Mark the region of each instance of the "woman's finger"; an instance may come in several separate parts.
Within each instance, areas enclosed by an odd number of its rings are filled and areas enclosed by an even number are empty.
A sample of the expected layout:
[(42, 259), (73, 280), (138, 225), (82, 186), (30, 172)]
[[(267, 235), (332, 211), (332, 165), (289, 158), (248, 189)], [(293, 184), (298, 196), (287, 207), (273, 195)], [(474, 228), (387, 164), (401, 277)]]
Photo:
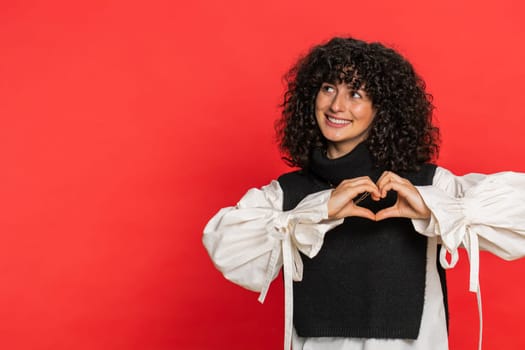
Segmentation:
[(336, 188), (337, 189), (350, 189), (356, 186), (363, 185), (369, 185), (375, 188), (375, 192), (379, 193), (379, 189), (378, 189), (376, 184), (368, 177), (362, 177), (358, 178), (352, 179), (342, 181)]
[(386, 197), (388, 191), (392, 190), (396, 184), (412, 186), (411, 182), (390, 171), (385, 171), (376, 183), (382, 198)]
[(405, 197), (409, 196), (412, 192), (412, 190), (413, 186), (404, 182), (398, 182), (397, 180), (393, 180), (389, 182), (383, 185), (384, 186), (380, 188), (380, 193), (386, 195), (387, 192), (393, 190), (403, 197)]
[(366, 218), (371, 220), (375, 220), (375, 214), (370, 210), (366, 208), (350, 203), (339, 211), (335, 216), (336, 218), (357, 217), (361, 217)]
[[(336, 188), (332, 193), (328, 203), (328, 214), (329, 218), (339, 218), (348, 216), (352, 216), (355, 214), (356, 202), (364, 193), (372, 193), (376, 196), (380, 195), (375, 184), (366, 181), (360, 184), (354, 184), (351, 186), (344, 186)], [(363, 217), (371, 218), (370, 213), (366, 213), (366, 216)], [(365, 214), (361, 211), (360, 216)]]

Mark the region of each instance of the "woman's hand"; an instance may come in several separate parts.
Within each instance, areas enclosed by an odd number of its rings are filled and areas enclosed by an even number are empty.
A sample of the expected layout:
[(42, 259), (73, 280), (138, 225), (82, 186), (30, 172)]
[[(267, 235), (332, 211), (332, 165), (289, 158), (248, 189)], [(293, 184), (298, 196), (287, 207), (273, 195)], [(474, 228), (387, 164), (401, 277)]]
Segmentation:
[(381, 195), (376, 197), (375, 193), (371, 193), (374, 200), (379, 200), (385, 197), (388, 191), (393, 190), (397, 192), (397, 200), (395, 204), (376, 213), (375, 218), (376, 221), (394, 217), (401, 217), (413, 219), (425, 219), (429, 218), (431, 213), (415, 186), (408, 180), (399, 176), (392, 172), (386, 171), (381, 176), (377, 182), (377, 186)]
[(357, 216), (367, 218), (371, 220), (376, 220), (376, 215), (371, 211), (356, 204), (356, 198), (361, 197), (358, 195), (368, 192), (375, 198), (379, 199), (381, 195), (378, 188), (368, 176), (344, 180), (338, 185), (332, 193), (328, 203), (328, 217), (331, 219), (338, 219), (353, 216)]
[[(361, 177), (345, 180), (338, 185), (332, 193), (328, 203), (328, 217), (331, 219), (336, 219), (355, 216), (366, 218), (377, 221), (388, 218), (399, 217), (414, 219), (426, 219), (430, 217), (430, 211), (415, 187), (410, 181), (390, 171), (387, 171), (382, 174), (377, 183), (373, 183), (369, 177)], [(378, 201), (386, 197), (387, 193), (392, 190), (397, 192), (397, 202), (392, 206), (381, 210), (375, 214), (370, 210), (358, 205), (360, 195), (366, 192), (370, 193), (372, 199)]]

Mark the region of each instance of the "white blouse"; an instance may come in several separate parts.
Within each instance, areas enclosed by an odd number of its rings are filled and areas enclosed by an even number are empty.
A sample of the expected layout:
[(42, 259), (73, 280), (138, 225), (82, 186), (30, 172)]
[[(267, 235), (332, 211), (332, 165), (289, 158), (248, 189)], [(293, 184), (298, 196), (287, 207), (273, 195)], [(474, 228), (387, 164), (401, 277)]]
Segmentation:
[[(223, 208), (210, 220), (204, 230), (203, 243), (215, 265), (227, 279), (248, 289), (260, 292), (259, 301), (263, 303), (269, 286), (282, 267), (285, 285), (285, 334), (284, 349), (322, 350), (439, 350), (448, 349), (446, 322), (441, 286), (435, 262), (438, 243), (442, 244), (439, 261), (444, 268), (454, 267), (458, 259), (457, 249), (462, 245), (467, 251), (470, 262), (470, 290), (477, 293), (480, 310), (480, 349), (481, 345), (481, 312), (478, 281), (479, 249), (487, 250), (504, 259), (511, 260), (525, 256), (525, 173), (503, 172), (490, 175), (476, 174), (457, 176), (445, 169), (437, 167), (432, 186), (417, 186), (418, 190), (432, 213), (430, 220), (412, 220), (415, 230), (428, 237), (425, 298), (420, 332), (417, 340), (389, 339), (335, 338), (329, 337), (301, 338), (293, 331), (293, 282), (302, 280), (303, 266), (299, 251), (312, 259), (322, 247), (324, 236), (329, 230), (342, 223), (342, 219), (328, 220), (327, 205), (332, 189), (311, 194), (303, 199), (293, 210), (283, 212), (283, 194), (278, 182), (274, 181), (260, 189), (250, 189), (235, 207)], [(447, 251), (450, 255), (450, 263), (446, 258)]]

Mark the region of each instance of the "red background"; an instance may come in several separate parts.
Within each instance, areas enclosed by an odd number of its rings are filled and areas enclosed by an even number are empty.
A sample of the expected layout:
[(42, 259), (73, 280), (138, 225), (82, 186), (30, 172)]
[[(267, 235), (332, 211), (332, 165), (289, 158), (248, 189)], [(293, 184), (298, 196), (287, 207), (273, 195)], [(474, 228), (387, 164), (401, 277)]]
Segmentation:
[[(282, 347), (283, 301), (281, 280), (275, 281), (264, 306), (256, 301), (257, 295), (227, 282), (213, 267), (200, 241), (205, 222), (221, 207), (235, 204), (248, 188), (265, 184), (286, 170), (274, 144), (273, 127), (283, 89), (281, 77), (299, 55), (312, 45), (340, 33), (391, 44), (410, 59), (425, 78), (435, 98), (437, 120), (444, 138), (439, 163), (457, 173), (508, 170), (525, 171), (523, 136), (525, 132), (523, 87), (525, 54), (524, 3), (516, 0), (484, 1), (331, 1), (141, 1), (15, 1), (5, 0), (0, 4), (0, 305), (0, 349), (278, 349)], [(485, 349), (524, 349), (525, 303), (524, 261), (506, 263), (483, 253), (480, 266), (485, 320)], [(475, 295), (468, 293), (468, 263), (463, 254), (457, 268), (449, 274), (451, 314), (450, 349), (476, 349), (478, 327)]]

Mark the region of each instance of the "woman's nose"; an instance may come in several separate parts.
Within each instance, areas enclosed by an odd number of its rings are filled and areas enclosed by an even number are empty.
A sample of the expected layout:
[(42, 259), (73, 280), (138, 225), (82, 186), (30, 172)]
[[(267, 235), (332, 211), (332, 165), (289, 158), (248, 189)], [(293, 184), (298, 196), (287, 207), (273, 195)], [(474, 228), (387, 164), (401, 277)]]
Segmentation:
[(333, 112), (340, 112), (345, 110), (346, 102), (343, 94), (339, 93), (337, 93), (334, 97), (333, 99), (330, 107)]

